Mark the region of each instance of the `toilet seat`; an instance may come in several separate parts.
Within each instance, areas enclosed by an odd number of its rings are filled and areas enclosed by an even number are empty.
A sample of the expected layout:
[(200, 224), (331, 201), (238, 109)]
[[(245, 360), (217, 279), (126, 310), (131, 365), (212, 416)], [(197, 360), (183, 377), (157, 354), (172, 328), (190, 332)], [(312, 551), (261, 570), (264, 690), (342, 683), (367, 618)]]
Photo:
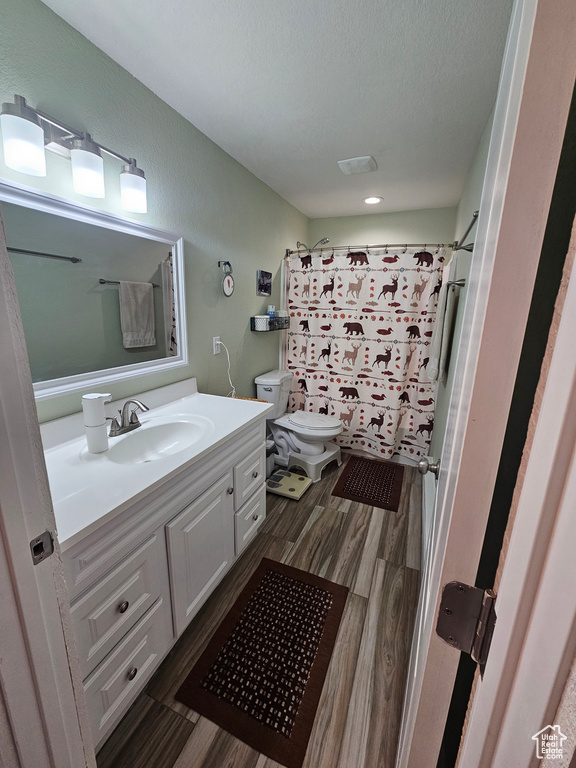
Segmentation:
[(301, 410), (298, 410), (293, 413), (287, 414), (289, 422), (295, 426), (313, 430), (320, 429), (326, 429), (339, 428), (341, 424), (340, 420), (335, 417)]
[(343, 429), (343, 425), (338, 419), (320, 414), (301, 411), (293, 413), (285, 414), (274, 421), (274, 424), (290, 431), (299, 436), (304, 440), (311, 442), (320, 442), (324, 440), (329, 440), (341, 433)]

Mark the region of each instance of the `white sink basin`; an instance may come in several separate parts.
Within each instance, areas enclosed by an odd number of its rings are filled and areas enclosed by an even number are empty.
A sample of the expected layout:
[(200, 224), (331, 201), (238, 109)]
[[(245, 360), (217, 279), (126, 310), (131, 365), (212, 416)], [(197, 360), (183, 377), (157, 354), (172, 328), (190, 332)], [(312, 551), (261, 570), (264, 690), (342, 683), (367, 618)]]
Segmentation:
[(138, 464), (151, 462), (167, 458), (187, 449), (202, 439), (209, 436), (214, 431), (214, 424), (210, 419), (200, 416), (187, 415), (180, 418), (169, 420), (151, 419), (135, 430), (118, 439), (109, 449), (107, 456), (110, 461), (121, 464)]

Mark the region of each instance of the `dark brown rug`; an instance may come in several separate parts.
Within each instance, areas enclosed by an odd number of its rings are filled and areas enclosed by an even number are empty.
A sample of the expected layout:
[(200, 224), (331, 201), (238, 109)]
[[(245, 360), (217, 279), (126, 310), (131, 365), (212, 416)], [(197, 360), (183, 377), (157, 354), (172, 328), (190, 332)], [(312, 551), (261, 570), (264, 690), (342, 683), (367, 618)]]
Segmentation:
[(404, 467), (400, 464), (378, 460), (365, 459), (357, 456), (350, 456), (346, 466), (342, 472), (332, 492), (333, 495), (348, 499), (364, 504), (378, 507), (393, 511), (398, 511), (402, 486)]
[(300, 768), (304, 759), (317, 708), (346, 600), (348, 589), (307, 572), (264, 558), (213, 636), (208, 646), (177, 693), (176, 698), (258, 751), (289, 768)]

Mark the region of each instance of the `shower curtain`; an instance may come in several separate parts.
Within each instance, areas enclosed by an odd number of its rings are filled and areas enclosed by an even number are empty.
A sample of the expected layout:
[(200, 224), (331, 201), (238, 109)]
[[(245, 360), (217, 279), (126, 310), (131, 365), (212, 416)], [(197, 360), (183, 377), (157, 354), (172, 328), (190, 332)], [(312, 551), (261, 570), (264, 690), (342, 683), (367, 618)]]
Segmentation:
[(288, 273), (288, 309), (291, 320), (287, 346), (287, 369), (293, 373), (289, 410), (301, 409), (337, 416), (345, 426), (336, 443), (384, 458), (397, 454), (416, 459), (427, 454), (434, 420), (434, 384), (426, 376), (428, 352), (435, 320), (442, 266), (449, 256), (449, 250), (367, 249), (350, 251), (327, 251), (291, 255)]

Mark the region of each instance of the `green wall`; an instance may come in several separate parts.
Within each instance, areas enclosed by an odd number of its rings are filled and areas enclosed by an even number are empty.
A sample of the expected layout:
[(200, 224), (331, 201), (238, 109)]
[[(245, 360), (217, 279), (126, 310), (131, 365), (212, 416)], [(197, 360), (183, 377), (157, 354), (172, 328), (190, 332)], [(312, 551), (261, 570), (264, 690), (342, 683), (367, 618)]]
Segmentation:
[(456, 221), (456, 208), (438, 208), (432, 209), (386, 213), (374, 213), (358, 216), (310, 219), (310, 241), (305, 241), (310, 248), (323, 237), (330, 237), (330, 245), (352, 245), (396, 243), (452, 242)]
[[(249, 316), (262, 312), (269, 301), (279, 305), (279, 264), (286, 248), (308, 238), (308, 219), (259, 180), (38, 0), (3, 0), (0, 30), (0, 98), (11, 102), (15, 93), (25, 96), (31, 105), (73, 126), (90, 132), (97, 141), (126, 156), (136, 157), (148, 178), (148, 215), (130, 214), (131, 218), (184, 236), (190, 366), (113, 385), (109, 388), (116, 399), (195, 375), (201, 392), (227, 394), (226, 355), (212, 356), (212, 336), (219, 335), (230, 350), (232, 377), (239, 395), (253, 395), (253, 376), (278, 366), (278, 339), (276, 334), (255, 334), (249, 331)], [(104, 201), (83, 198), (73, 193), (69, 161), (47, 152), (47, 176), (41, 179), (8, 170), (0, 156), (0, 177), (121, 215), (119, 196), (119, 166), (114, 160), (105, 160), (107, 195)], [(80, 410), (80, 396), (75, 394), (38, 403), (41, 422)], [(232, 297), (226, 300), (220, 289), (222, 271), (217, 268), (217, 260), (230, 260), (237, 286)], [(266, 269), (275, 275), (271, 300), (255, 296), (256, 269)]]

